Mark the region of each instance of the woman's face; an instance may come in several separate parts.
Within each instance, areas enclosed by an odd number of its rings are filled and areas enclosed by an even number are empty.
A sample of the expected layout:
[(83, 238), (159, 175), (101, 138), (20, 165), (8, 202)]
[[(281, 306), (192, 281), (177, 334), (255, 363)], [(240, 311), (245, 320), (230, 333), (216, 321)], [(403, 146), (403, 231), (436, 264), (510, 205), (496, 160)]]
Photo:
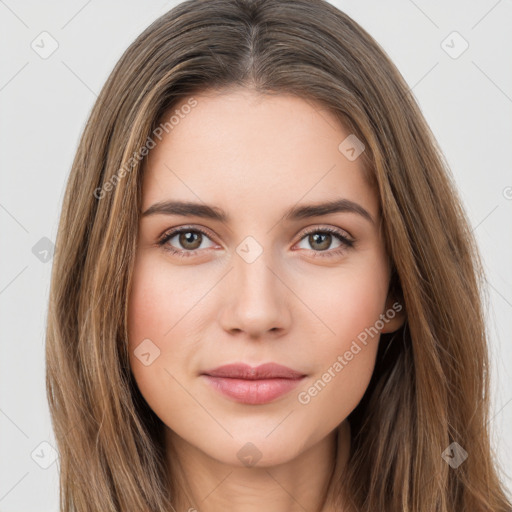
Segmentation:
[[(263, 97), (242, 88), (214, 95), (198, 95), (174, 108), (172, 126), (150, 151), (144, 177), (142, 208), (132, 290), (129, 299), (129, 347), (131, 368), (143, 397), (177, 440), (187, 443), (216, 460), (238, 466), (256, 461), (261, 466), (287, 462), (325, 438), (348, 416), (362, 398), (373, 371), (380, 332), (394, 331), (401, 321), (387, 296), (390, 275), (383, 240), (379, 231), (378, 198), (364, 178), (359, 148), (331, 114), (317, 105), (289, 95)], [(225, 365), (247, 365), (253, 368), (270, 363), (283, 366), (294, 372), (268, 366), (259, 373), (232, 367), (224, 372), (214, 370)], [(338, 208), (305, 208), (339, 201)], [(169, 233), (178, 228), (185, 228), (181, 234)]]

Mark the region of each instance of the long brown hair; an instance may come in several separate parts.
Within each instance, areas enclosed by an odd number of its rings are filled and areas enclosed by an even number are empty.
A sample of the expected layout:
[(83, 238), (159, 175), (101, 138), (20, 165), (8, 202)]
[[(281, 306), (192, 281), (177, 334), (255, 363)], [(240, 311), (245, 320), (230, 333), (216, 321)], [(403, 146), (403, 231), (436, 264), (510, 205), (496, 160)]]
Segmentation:
[[(500, 483), (488, 434), (489, 388), (487, 338), (482, 309), (483, 275), (477, 248), (445, 160), (404, 79), (376, 41), (351, 18), (323, 0), (187, 0), (151, 24), (123, 54), (100, 93), (81, 138), (68, 181), (57, 238), (51, 285), (46, 347), (48, 401), (60, 455), (61, 511), (171, 511), (176, 481), (166, 466), (162, 423), (142, 397), (131, 374), (127, 349), (127, 301), (136, 246), (144, 159), (165, 112), (188, 97), (205, 90), (241, 86), (266, 94), (290, 93), (325, 107), (366, 145), (362, 157), (379, 194), (385, 240), (394, 271), (391, 286), (404, 305), (408, 320), (394, 336), (382, 335), (375, 370), (367, 392), (350, 417), (353, 444), (345, 474), (333, 476), (332, 491), (337, 510), (373, 512), (474, 512), (511, 510), (510, 501)], [(456, 447), (464, 448), (468, 458), (454, 468), (441, 455)]]

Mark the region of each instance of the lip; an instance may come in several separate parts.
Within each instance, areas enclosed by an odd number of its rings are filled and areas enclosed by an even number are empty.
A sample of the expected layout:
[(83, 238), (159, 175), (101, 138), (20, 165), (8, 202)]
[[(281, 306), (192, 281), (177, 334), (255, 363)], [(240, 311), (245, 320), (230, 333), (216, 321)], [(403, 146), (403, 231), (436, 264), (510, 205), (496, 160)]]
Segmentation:
[(295, 388), (306, 375), (287, 367), (274, 363), (267, 363), (254, 368), (241, 362), (222, 366), (206, 371), (201, 374), (214, 389), (240, 403), (255, 405), (259, 405), (271, 402)]

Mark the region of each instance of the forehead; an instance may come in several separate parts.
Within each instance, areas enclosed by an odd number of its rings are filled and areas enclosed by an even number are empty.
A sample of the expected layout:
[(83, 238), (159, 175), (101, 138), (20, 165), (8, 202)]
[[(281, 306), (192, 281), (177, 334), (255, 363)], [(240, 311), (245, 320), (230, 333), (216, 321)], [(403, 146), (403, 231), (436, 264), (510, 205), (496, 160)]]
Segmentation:
[(163, 124), (173, 116), (172, 126), (150, 152), (144, 170), (143, 193), (143, 211), (155, 202), (170, 199), (202, 201), (219, 205), (225, 210), (243, 209), (248, 213), (267, 211), (301, 202), (312, 202), (345, 198), (363, 203), (373, 216), (377, 219), (378, 202), (374, 191), (365, 178), (362, 159), (349, 160), (340, 149), (340, 145), (351, 135), (335, 116), (320, 104), (291, 95), (263, 95), (243, 88), (198, 94), (177, 104), (162, 117)]

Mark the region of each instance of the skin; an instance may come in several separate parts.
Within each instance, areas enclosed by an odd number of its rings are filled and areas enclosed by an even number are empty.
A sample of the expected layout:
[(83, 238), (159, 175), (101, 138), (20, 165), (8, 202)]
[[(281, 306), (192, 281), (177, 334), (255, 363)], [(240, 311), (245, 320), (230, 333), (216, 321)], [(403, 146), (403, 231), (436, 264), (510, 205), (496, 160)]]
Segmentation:
[[(299, 403), (298, 393), (309, 389), (344, 354), (362, 331), (373, 325), (395, 300), (388, 296), (390, 269), (379, 224), (379, 200), (365, 179), (360, 158), (350, 162), (337, 147), (349, 134), (330, 113), (318, 105), (291, 95), (263, 96), (244, 88), (194, 95), (198, 103), (149, 153), (143, 183), (142, 212), (159, 201), (178, 200), (211, 204), (226, 211), (232, 219), (228, 222), (189, 216), (158, 214), (141, 216), (132, 286), (129, 298), (129, 343), (131, 368), (143, 397), (166, 426), (167, 461), (182, 468), (177, 473), (189, 483), (189, 494), (177, 493), (178, 511), (195, 506), (203, 512), (224, 510), (251, 511), (331, 511), (325, 498), (335, 462), (344, 468), (350, 450), (350, 429), (346, 418), (361, 400), (373, 373), (379, 337), (375, 335), (307, 404)], [(200, 375), (202, 371), (233, 362), (244, 362), (252, 366), (273, 361), (307, 374), (298, 388), (265, 405), (240, 404), (219, 393)], [(292, 221), (281, 220), (286, 210), (292, 206), (322, 202), (342, 198), (352, 200), (369, 212), (375, 223), (354, 212), (342, 212)], [(182, 259), (157, 244), (162, 234), (178, 226), (206, 229), (208, 236), (196, 232), (198, 240), (176, 236), (165, 243), (177, 250), (196, 254)], [(304, 234), (306, 228), (316, 228), (319, 235), (325, 227), (334, 228), (355, 242), (353, 247), (345, 247), (334, 235), (318, 242)], [(252, 236), (264, 251), (250, 264), (236, 252), (245, 237)], [(161, 351), (147, 367), (133, 352), (145, 338)], [(249, 442), (257, 448), (245, 448), (261, 458), (250, 467), (236, 455)], [(383, 327), (382, 332), (393, 332), (404, 322), (403, 314), (398, 314)]]

